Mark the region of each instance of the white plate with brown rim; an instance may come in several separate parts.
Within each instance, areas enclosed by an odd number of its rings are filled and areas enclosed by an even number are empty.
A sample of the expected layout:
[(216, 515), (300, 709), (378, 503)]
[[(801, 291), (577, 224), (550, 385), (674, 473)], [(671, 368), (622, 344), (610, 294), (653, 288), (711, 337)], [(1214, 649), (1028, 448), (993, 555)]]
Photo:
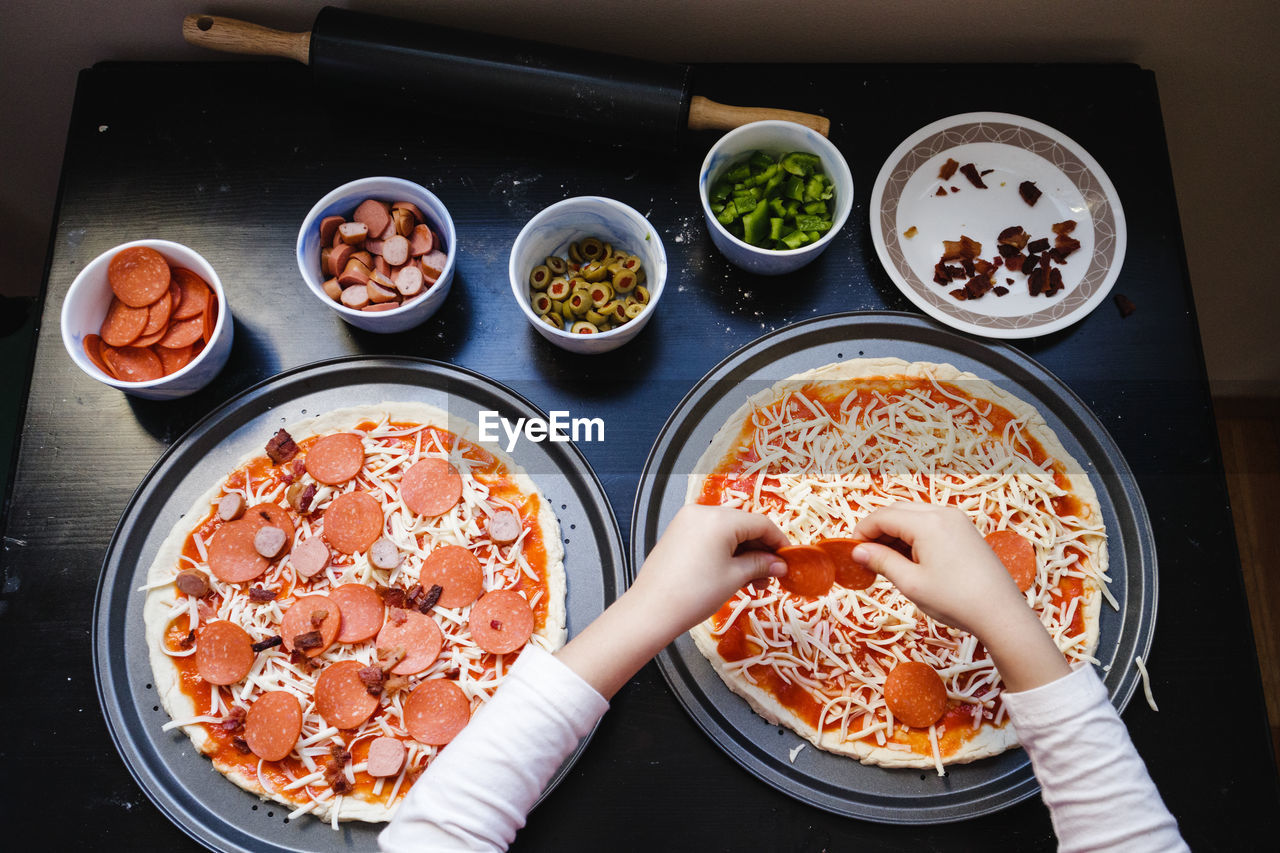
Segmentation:
[[(1060, 330), (1083, 318), (1106, 298), (1120, 272), (1126, 248), (1126, 227), (1122, 206), (1110, 179), (1086, 150), (1060, 132), (1037, 121), (1005, 113), (975, 112), (939, 119), (911, 135), (889, 156), (876, 179), (871, 198), (871, 233), (879, 259), (892, 280), (915, 305), (934, 318), (961, 331), (990, 338), (1028, 338)], [(1070, 219), (1078, 223), (1070, 235), (1082, 244), (1059, 266), (1065, 287), (1053, 296), (1030, 295), (1026, 276), (1000, 268), (993, 281), (1009, 291), (1000, 296), (993, 290), (976, 299), (959, 300), (949, 293), (964, 286), (963, 278), (942, 286), (934, 282), (934, 268), (943, 254), (943, 241), (967, 236), (983, 244), (980, 258), (997, 258), (996, 236), (1006, 228), (1019, 224), (1032, 238), (1046, 237), (1053, 243), (1052, 225)], [(962, 165), (973, 163), (987, 189), (978, 188), (959, 171), (942, 180), (942, 167), (950, 158)], [(1019, 185), (1030, 180), (1042, 194), (1032, 206), (1021, 197)]]

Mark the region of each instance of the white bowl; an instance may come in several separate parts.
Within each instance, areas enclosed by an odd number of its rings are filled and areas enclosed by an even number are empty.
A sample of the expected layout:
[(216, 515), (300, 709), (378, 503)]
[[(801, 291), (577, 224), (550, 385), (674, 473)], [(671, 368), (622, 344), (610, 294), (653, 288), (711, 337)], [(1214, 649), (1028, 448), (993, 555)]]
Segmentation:
[[(526, 224), (513, 243), (509, 264), (509, 277), (515, 299), (528, 320), (543, 337), (560, 347), (577, 353), (592, 354), (610, 351), (633, 339), (644, 327), (653, 315), (665, 286), (667, 263), (665, 249), (658, 233), (646, 219), (631, 207), (610, 198), (584, 196), (563, 200), (544, 209)], [(638, 317), (610, 331), (585, 335), (557, 329), (540, 320), (530, 305), (528, 278), (531, 270), (552, 255), (567, 257), (569, 244), (592, 236), (597, 237), (641, 258), (646, 277), (645, 286), (651, 295), (648, 305)]]
[[(730, 131), (712, 146), (703, 162), (699, 177), (699, 195), (712, 241), (731, 263), (746, 271), (763, 275), (780, 275), (792, 272), (811, 262), (829, 246), (851, 213), (854, 191), (852, 176), (846, 160), (829, 140), (810, 128), (788, 121), (768, 120), (747, 124)], [(753, 246), (735, 237), (717, 220), (710, 207), (709, 188), (725, 169), (757, 150), (776, 156), (796, 151), (815, 154), (821, 160), (824, 172), (833, 182), (835, 190), (835, 210), (831, 229), (814, 243), (791, 250), (774, 250)]]
[[(393, 177), (369, 177), (352, 181), (336, 188), (320, 199), (305, 217), (299, 232), (296, 247), (298, 267), (312, 294), (349, 324), (365, 330), (382, 333), (400, 332), (417, 326), (433, 315), (443, 303), (451, 286), (457, 255), (457, 236), (452, 218), (439, 198), (423, 187), (410, 181)], [(339, 215), (349, 220), (359, 204), (370, 197), (388, 202), (405, 201), (414, 203), (424, 215), (432, 229), (443, 238), (448, 259), (442, 275), (426, 292), (396, 309), (374, 312), (353, 309), (331, 299), (322, 288), (325, 277), (320, 270), (320, 246), (319, 223), (326, 216)]]
[[(145, 239), (121, 244), (95, 258), (74, 279), (64, 300), (61, 315), (61, 332), (64, 345), (72, 359), (86, 374), (99, 381), (133, 396), (150, 399), (172, 399), (187, 396), (207, 385), (224, 366), (230, 353), (234, 335), (232, 313), (219, 277), (211, 265), (194, 250), (172, 241)], [(184, 267), (198, 274), (212, 289), (219, 303), (219, 311), (212, 338), (195, 358), (181, 369), (161, 378), (142, 382), (123, 382), (100, 369), (85, 353), (82, 339), (89, 334), (98, 334), (113, 295), (107, 276), (109, 262), (119, 251), (136, 246), (149, 247), (159, 252), (172, 267)]]

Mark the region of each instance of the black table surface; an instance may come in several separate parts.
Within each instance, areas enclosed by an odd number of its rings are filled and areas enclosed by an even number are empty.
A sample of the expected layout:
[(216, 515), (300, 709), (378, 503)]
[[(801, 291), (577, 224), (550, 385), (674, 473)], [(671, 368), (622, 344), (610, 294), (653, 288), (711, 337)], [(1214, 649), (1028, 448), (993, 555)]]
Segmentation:
[[(725, 356), (764, 332), (819, 315), (851, 310), (913, 310), (880, 267), (870, 239), (867, 201), (886, 155), (907, 135), (940, 117), (976, 110), (1011, 112), (1046, 122), (1086, 147), (1114, 181), (1128, 221), (1128, 250), (1116, 289), (1138, 306), (1127, 319), (1109, 301), (1068, 330), (1016, 343), (1079, 393), (1113, 435), (1141, 484), (1157, 542), (1161, 594), (1150, 668), (1158, 714), (1138, 696), (1123, 714), (1134, 742), (1193, 849), (1249, 844), (1273, 824), (1280, 800), (1153, 74), (1134, 66), (983, 66), (787, 65), (698, 67), (696, 91), (723, 102), (768, 104), (824, 112), (853, 173), (857, 196), (849, 222), (820, 260), (783, 280), (750, 277), (722, 260), (705, 231), (696, 190), (697, 169), (715, 134), (692, 134), (674, 156), (575, 142), (547, 128), (505, 131), (424, 110), (351, 119), (312, 86), (305, 68), (281, 63), (103, 64), (81, 73), (71, 122), (34, 365), (9, 365), (10, 380), (30, 381), (5, 529), (0, 643), (6, 658), (0, 705), (0, 802), (12, 828), (52, 849), (65, 842), (79, 849), (183, 849), (197, 846), (150, 803), (112, 746), (96, 697), (90, 646), (94, 591), (106, 548), (125, 504), (156, 459), (194, 423), (231, 396), (284, 369), (341, 354), (411, 355), (459, 364), (507, 384), (542, 408), (605, 419), (606, 442), (582, 444), (626, 532), (643, 461), (667, 415), (698, 378)], [(651, 663), (619, 693), (585, 754), (518, 836), (516, 849), (840, 850), (868, 844), (877, 849), (1053, 848), (1048, 811), (1036, 797), (993, 815), (948, 825), (899, 827), (836, 816), (794, 801), (741, 770), (694, 725)], [(226, 368), (208, 388), (178, 403), (135, 400), (85, 377), (63, 351), (57, 319), (71, 279), (86, 262), (116, 244), (157, 236), (192, 246), (220, 272), (235, 316), (235, 344)], [(393, 174), (421, 183), (445, 200), (457, 224), (460, 251), (453, 290), (441, 310), (417, 330), (385, 337), (352, 329), (305, 291), (292, 250), (300, 220), (318, 197), (351, 178)], [(511, 241), (533, 213), (562, 198), (590, 193), (617, 198), (644, 213), (661, 233), (670, 259), (668, 290), (653, 321), (635, 341), (609, 355), (569, 355), (537, 336), (510, 299), (506, 268)]]

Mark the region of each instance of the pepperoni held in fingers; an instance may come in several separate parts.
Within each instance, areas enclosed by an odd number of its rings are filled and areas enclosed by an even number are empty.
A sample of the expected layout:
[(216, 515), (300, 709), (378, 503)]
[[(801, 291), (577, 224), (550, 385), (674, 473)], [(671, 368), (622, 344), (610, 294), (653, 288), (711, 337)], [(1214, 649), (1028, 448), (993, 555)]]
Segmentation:
[(534, 615), (527, 600), (517, 592), (510, 590), (494, 590), (484, 594), (471, 610), (469, 625), (473, 640), (484, 651), (496, 654), (506, 654), (517, 650), (527, 642), (534, 629)]
[(875, 582), (877, 575), (874, 571), (856, 563), (852, 557), (853, 548), (862, 543), (862, 539), (827, 539), (817, 542), (816, 546), (822, 550), (832, 562), (835, 568), (834, 583), (851, 590), (860, 590), (868, 588)]
[(299, 638), (309, 638), (302, 641), (308, 648), (298, 648), (310, 659), (321, 654), (331, 646), (336, 639), (341, 628), (342, 614), (338, 602), (328, 596), (316, 594), (300, 597), (284, 614), (279, 628), (285, 650), (294, 651)]
[(354, 729), (363, 724), (378, 707), (379, 697), (370, 694), (359, 674), (364, 667), (359, 661), (345, 660), (330, 665), (323, 670), (317, 679), (314, 694), (316, 710), (329, 725), (342, 729)]
[(940, 676), (929, 666), (921, 662), (908, 661), (900, 663), (888, 674), (884, 686), (884, 693), (887, 706), (897, 720), (911, 727), (927, 728), (937, 722), (945, 714), (947, 699), (946, 688)]
[(443, 633), (432, 618), (416, 611), (396, 608), (391, 611), (377, 636), (376, 647), (381, 652), (393, 653), (404, 652), (404, 657), (392, 667), (391, 673), (395, 675), (413, 675), (426, 670), (435, 662), (443, 646)]
[(384, 616), (384, 604), (381, 596), (370, 587), (359, 583), (347, 583), (339, 586), (330, 591), (329, 598), (338, 603), (341, 616), (341, 626), (336, 640), (341, 643), (357, 643), (373, 638), (382, 627)]
[(479, 561), (468, 549), (455, 545), (445, 545), (436, 548), (428, 555), (420, 570), (419, 583), (428, 590), (432, 585), (438, 585), (443, 589), (437, 604), (442, 607), (457, 608), (469, 605), (483, 593), (484, 573)]
[(377, 500), (365, 492), (347, 492), (335, 498), (324, 511), (322, 536), (333, 548), (342, 553), (349, 554), (366, 551), (383, 534), (384, 520), (381, 506)]
[(1003, 564), (1021, 591), (1026, 592), (1034, 583), (1037, 573), (1036, 556), (1033, 543), (1025, 537), (1010, 528), (987, 534), (984, 538)]
[(835, 565), (822, 549), (812, 546), (788, 546), (777, 549), (776, 555), (787, 564), (787, 572), (779, 578), (779, 582), (784, 589), (794, 594), (810, 598), (822, 595), (829, 591), (835, 579)]
[(442, 679), (431, 679), (421, 683), (410, 693), (404, 704), (404, 725), (413, 738), (423, 744), (439, 746), (449, 743), (465, 726), (470, 718), (470, 702), (464, 693), (453, 681)]
[(255, 658), (252, 639), (244, 629), (230, 621), (211, 621), (199, 631), (196, 640), (196, 669), (201, 678), (210, 684), (221, 685), (233, 684), (244, 678), (252, 667)]
[(339, 433), (325, 436), (316, 441), (306, 453), (305, 463), (307, 472), (316, 480), (327, 485), (340, 485), (349, 481), (359, 473), (364, 464), (365, 454), (363, 443), (360, 436), (353, 433)]
[(454, 507), (461, 498), (463, 486), (460, 474), (447, 460), (433, 458), (420, 460), (406, 471), (400, 482), (400, 497), (408, 508), (417, 515), (432, 517), (442, 515)]
[(249, 709), (244, 726), (244, 739), (252, 752), (260, 758), (269, 761), (280, 761), (292, 752), (301, 732), (303, 717), (299, 702), (293, 694), (287, 691), (279, 690), (263, 693)]

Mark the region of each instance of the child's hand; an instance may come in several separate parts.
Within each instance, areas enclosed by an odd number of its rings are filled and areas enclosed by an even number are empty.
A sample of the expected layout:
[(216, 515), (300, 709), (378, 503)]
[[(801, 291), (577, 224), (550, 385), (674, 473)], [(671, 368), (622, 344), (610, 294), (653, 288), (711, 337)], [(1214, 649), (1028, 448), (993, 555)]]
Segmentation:
[(914, 503), (899, 503), (875, 511), (860, 522), (852, 534), (857, 538), (874, 539), (887, 536), (911, 545), (912, 558), (905, 557), (892, 548), (873, 541), (855, 546), (853, 559), (886, 576), (909, 599), (930, 616), (950, 626), (970, 632), (984, 643), (1010, 691), (1028, 690), (1059, 678), (1070, 671), (1065, 659), (1023, 597), (1014, 580), (968, 518), (959, 510)]
[(784, 574), (787, 566), (772, 551), (791, 544), (777, 526), (764, 516), (722, 507), (687, 505), (678, 512), (646, 559), (632, 587), (633, 594), (654, 610), (655, 619), (669, 627), (669, 640), (709, 617), (739, 589), (753, 579)]
[(875, 511), (860, 522), (853, 532), (853, 537), (871, 540), (886, 536), (902, 541), (911, 548), (913, 560), (886, 545), (872, 541), (858, 545), (854, 551), (854, 560), (887, 577), (898, 589), (931, 617), (948, 625), (979, 635), (993, 610), (1022, 603), (1022, 596), (1009, 573), (984, 540), (968, 517), (958, 510), (919, 503), (899, 503)]

